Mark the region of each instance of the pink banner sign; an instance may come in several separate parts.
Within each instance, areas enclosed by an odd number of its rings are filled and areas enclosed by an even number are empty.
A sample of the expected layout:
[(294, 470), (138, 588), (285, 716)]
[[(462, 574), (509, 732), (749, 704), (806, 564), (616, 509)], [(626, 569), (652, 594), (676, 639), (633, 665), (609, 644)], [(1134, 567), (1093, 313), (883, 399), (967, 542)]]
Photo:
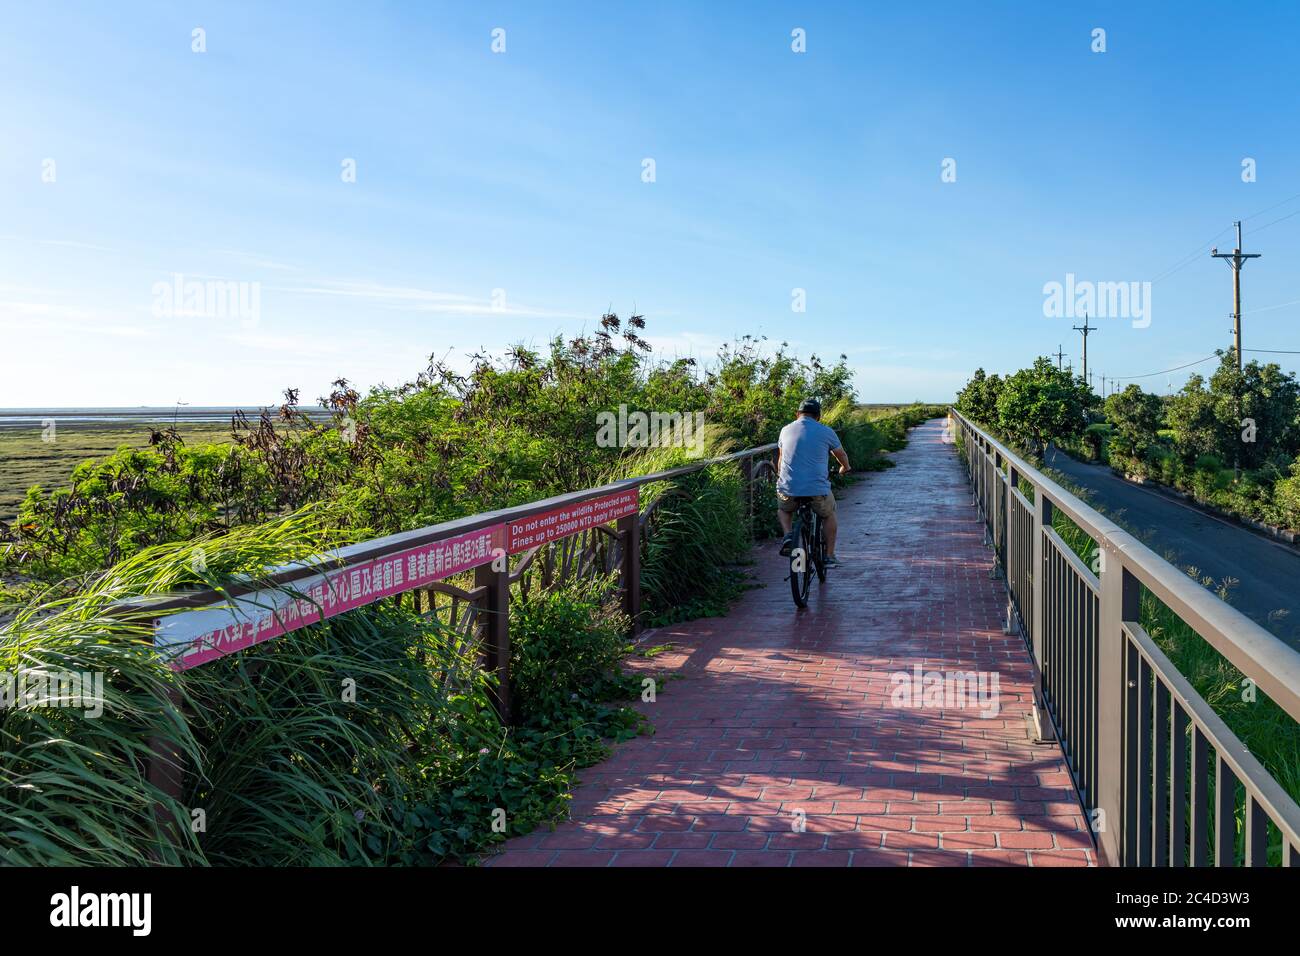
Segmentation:
[(288, 585), (296, 594), (275, 589), (261, 590), (235, 599), (233, 603), (170, 614), (159, 619), (154, 645), (171, 654), (171, 667), (181, 671), (244, 649), (302, 627), (442, 579), (490, 562), (502, 546), (505, 525), (499, 524), (436, 542), (424, 544), (350, 567), (326, 572)]
[(628, 490), (588, 500), (578, 504), (557, 508), (506, 523), (506, 549), (511, 555), (637, 513), (639, 509), (639, 487)]

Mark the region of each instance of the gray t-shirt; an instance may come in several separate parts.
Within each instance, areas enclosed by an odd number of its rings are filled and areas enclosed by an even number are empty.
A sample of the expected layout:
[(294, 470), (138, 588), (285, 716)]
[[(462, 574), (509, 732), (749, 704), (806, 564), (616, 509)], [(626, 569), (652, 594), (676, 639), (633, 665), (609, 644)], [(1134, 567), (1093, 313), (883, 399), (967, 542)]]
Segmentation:
[(803, 417), (783, 427), (778, 440), (781, 456), (776, 490), (787, 497), (796, 497), (829, 495), (832, 491), (829, 476), (829, 454), (842, 446), (833, 429), (808, 417)]

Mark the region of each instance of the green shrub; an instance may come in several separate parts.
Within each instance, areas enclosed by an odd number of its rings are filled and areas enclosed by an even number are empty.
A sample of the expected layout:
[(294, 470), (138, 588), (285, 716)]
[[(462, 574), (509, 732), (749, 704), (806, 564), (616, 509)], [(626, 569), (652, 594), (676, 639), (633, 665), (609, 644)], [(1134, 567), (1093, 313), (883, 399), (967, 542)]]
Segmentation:
[(292, 389), (276, 415), (266, 410), (255, 422), (238, 415), (230, 445), (186, 447), (173, 432), (157, 434), (154, 446), (78, 465), (67, 488), (31, 490), (13, 527), (0, 526), (0, 570), (47, 582), (100, 570), (142, 548), (261, 521), (316, 503), (329, 505), (335, 525), (375, 537), (594, 486), (638, 451), (599, 440), (598, 413), (642, 410), (671, 414), (702, 413), (710, 427), (738, 448), (772, 442), (805, 396), (818, 395), (828, 407), (852, 398), (851, 374), (842, 355), (834, 364), (798, 359), (782, 346), (768, 354), (761, 340), (748, 336), (723, 349), (707, 368), (697, 368), (693, 358), (662, 363), (646, 357), (642, 317), (607, 314), (594, 333), (552, 340), (544, 351), (515, 347), (501, 357), (477, 356), (466, 374), (435, 360), (410, 383), (361, 395), (340, 379), (321, 401), (333, 418), (321, 423), (304, 414)]
[(1292, 476), (1278, 481), (1274, 486), (1274, 499), (1277, 510), (1278, 523), (1292, 529), (1300, 529), (1300, 458), (1292, 467)]
[(536, 593), (511, 604), (512, 679), (514, 705), (520, 720), (527, 725), (546, 727), (572, 718), (574, 701), (604, 701), (617, 696), (629, 697), (636, 689), (621, 672), (620, 662), (629, 650), (625, 635), (629, 622), (620, 614), (613, 613), (601, 602), (599, 585)]

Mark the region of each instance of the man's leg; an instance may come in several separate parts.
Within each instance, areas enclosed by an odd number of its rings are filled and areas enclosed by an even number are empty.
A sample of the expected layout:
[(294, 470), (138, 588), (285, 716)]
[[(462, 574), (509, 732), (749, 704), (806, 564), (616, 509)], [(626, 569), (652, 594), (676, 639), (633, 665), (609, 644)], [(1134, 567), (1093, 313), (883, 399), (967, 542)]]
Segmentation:
[(789, 555), (793, 547), (792, 538), (792, 529), (793, 511), (796, 506), (792, 500), (778, 496), (778, 520), (782, 529), (783, 539), (780, 553), (784, 556)]
[(828, 496), (820, 503), (821, 507), (819, 513), (823, 521), (823, 531), (826, 543), (828, 559), (836, 557), (837, 524), (837, 516), (833, 494)]

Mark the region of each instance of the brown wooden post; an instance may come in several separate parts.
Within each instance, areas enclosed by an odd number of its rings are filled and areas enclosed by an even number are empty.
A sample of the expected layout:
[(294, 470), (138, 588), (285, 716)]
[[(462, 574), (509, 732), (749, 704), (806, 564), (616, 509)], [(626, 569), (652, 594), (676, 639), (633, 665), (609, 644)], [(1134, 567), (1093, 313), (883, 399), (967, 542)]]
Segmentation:
[[(184, 761), (175, 742), (164, 736), (151, 736), (148, 741), (151, 754), (147, 772), (147, 782), (178, 803), (183, 797), (184, 777)], [(178, 847), (183, 840), (177, 830), (177, 821), (166, 805), (160, 801), (156, 801), (152, 808), (160, 839)], [(170, 689), (164, 693), (159, 701), (160, 707), (173, 709), (183, 719), (182, 703), (178, 690)], [(162, 863), (161, 846), (151, 854), (155, 863)]]
[(493, 693), (493, 701), (501, 720), (508, 724), (512, 722), (512, 712), (510, 682), (510, 663), (511, 651), (509, 633), (509, 570), (496, 571), (491, 563), (478, 566), (475, 570), (475, 588), (487, 588), (483, 600), (482, 611), (485, 616), (484, 635), (487, 668), (497, 676), (497, 685)]
[(754, 461), (752, 456), (748, 456), (741, 460), (741, 466), (742, 474), (745, 485), (745, 493), (747, 501), (747, 513), (749, 529), (751, 540), (754, 536), (754, 504), (753, 479)]
[(620, 572), (620, 584), (623, 601), (623, 609), (631, 621), (631, 632), (634, 636), (640, 630), (641, 596), (640, 569), (641, 564), (640, 541), (640, 515), (635, 513), (619, 519), (617, 526), (621, 541), (622, 557)]

